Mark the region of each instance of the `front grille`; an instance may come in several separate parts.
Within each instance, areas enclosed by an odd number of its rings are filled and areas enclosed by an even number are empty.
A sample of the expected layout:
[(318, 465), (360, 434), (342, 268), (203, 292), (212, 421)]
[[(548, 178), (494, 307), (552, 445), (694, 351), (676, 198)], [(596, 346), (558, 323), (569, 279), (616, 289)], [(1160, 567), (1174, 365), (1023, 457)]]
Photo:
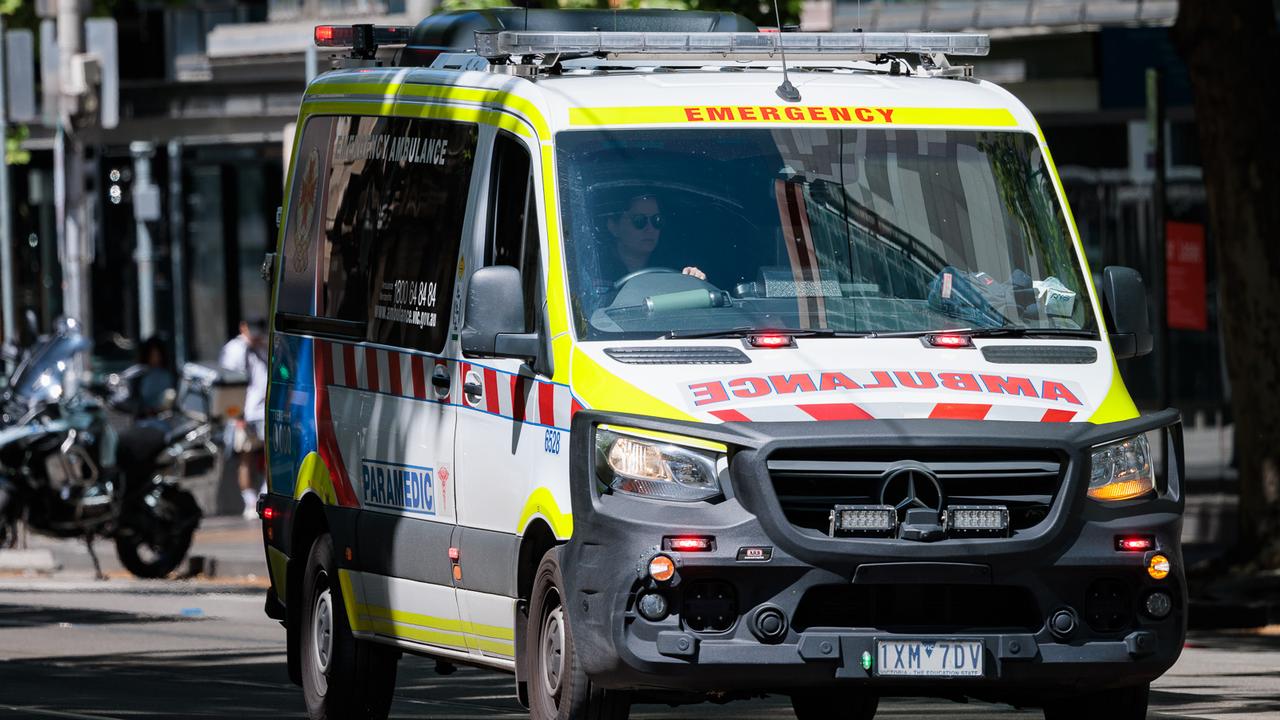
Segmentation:
[(823, 585), (809, 589), (800, 602), (792, 623), (799, 632), (815, 628), (864, 628), (898, 632), (928, 631), (937, 632), (958, 632), (996, 629), (1035, 632), (1044, 624), (1034, 598), (1027, 588), (993, 585), (921, 584), (872, 585)]
[(921, 464), (938, 477), (945, 505), (1001, 505), (1009, 508), (1011, 528), (1015, 531), (1033, 527), (1046, 517), (1062, 483), (1064, 458), (1047, 451), (919, 449), (903, 450), (871, 449), (820, 451), (797, 449), (778, 452), (769, 458), (767, 465), (775, 493), (788, 520), (796, 527), (827, 533), (830, 526), (830, 513), (835, 505), (875, 505), (881, 502), (880, 491), (886, 475), (904, 462)]

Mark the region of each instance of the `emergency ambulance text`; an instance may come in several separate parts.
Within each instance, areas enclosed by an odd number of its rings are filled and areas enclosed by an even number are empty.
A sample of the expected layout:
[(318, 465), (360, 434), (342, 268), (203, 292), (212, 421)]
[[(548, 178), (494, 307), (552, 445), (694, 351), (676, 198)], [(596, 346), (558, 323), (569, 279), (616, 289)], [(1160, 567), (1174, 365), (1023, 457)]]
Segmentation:
[(742, 377), (689, 384), (687, 388), (696, 406), (704, 406), (727, 402), (733, 399), (746, 399), (777, 395), (838, 391), (869, 391), (883, 389), (918, 390), (945, 390), (1014, 396), (1082, 405), (1077, 392), (1069, 388), (1067, 383), (1037, 378), (978, 373), (913, 371), (864, 370), (844, 372), (839, 371), (790, 373)]
[(428, 164), (433, 165), (444, 165), (448, 148), (448, 139), (434, 139), (378, 134), (374, 135), (360, 135), (340, 136), (336, 139), (333, 151), (334, 162), (345, 163), (361, 159)]
[(361, 469), (362, 488), (365, 505), (430, 515), (435, 514), (432, 468), (364, 460)]
[(683, 108), (686, 120), (694, 122), (741, 121), (845, 122), (893, 124), (894, 108), (884, 108), (831, 106), (704, 106)]

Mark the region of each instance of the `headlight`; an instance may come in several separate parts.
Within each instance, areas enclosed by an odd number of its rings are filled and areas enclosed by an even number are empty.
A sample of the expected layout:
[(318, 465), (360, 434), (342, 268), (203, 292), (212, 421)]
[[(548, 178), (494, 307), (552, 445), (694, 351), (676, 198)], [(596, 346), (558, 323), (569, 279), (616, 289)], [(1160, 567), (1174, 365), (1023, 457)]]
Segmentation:
[(1092, 454), (1092, 464), (1088, 496), (1101, 501), (1116, 501), (1137, 498), (1152, 492), (1155, 486), (1149, 443), (1145, 435), (1139, 435), (1127, 439), (1095, 447)]
[[(721, 493), (717, 465), (726, 455), (722, 452), (703, 450), (651, 439), (645, 439), (600, 428), (596, 435), (597, 472), (602, 482), (615, 490), (653, 498), (678, 501), (695, 501), (709, 499)], [(706, 444), (691, 438), (690, 443)]]

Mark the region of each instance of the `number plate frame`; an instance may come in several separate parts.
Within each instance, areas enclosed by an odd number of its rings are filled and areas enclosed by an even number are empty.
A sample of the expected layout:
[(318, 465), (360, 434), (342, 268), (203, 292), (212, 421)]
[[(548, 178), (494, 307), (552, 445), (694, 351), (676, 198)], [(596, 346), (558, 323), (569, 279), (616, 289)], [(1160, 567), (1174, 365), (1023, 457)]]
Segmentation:
[[(982, 678), (986, 676), (985, 645), (983, 640), (976, 638), (930, 638), (908, 637), (890, 639), (876, 638), (874, 642), (875, 656), (874, 675), (878, 677), (899, 678)], [(968, 667), (958, 671), (944, 666), (938, 669), (923, 669), (893, 668), (897, 654), (894, 645), (903, 646), (904, 652), (909, 652), (908, 646), (914, 643), (920, 645), (920, 658), (931, 657), (924, 653), (924, 644), (934, 644), (936, 653), (940, 645), (963, 646), (968, 654), (966, 660), (972, 656), (972, 646), (976, 645), (978, 649), (976, 667)], [(949, 650), (945, 658), (950, 659)], [(882, 646), (888, 649), (882, 653)]]

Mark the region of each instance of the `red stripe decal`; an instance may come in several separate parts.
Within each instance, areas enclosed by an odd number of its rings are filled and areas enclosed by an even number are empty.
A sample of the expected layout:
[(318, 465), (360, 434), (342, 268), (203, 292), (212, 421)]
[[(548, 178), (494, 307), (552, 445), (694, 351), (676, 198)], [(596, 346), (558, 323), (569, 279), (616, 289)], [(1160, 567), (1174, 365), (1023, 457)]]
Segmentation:
[(797, 408), (808, 414), (816, 420), (825, 421), (850, 420), (869, 420), (873, 417), (860, 407), (851, 403), (833, 403), (831, 404), (797, 404)]
[(413, 396), (418, 399), (426, 399), (427, 396), (426, 391), (427, 380), (425, 376), (425, 371), (423, 357), (416, 355), (411, 355), (411, 372), (413, 387)]
[(344, 356), (344, 370), (346, 387), (354, 389), (359, 387), (356, 371), (355, 356), (355, 349), (353, 345), (345, 343), (342, 347)]
[(403, 396), (401, 358), (399, 352), (387, 351), (388, 370), (390, 389), (390, 393), (395, 396)]
[(740, 411), (729, 409), (719, 410), (711, 411), (710, 414), (726, 422), (747, 422), (751, 420)]
[(501, 415), (501, 407), (498, 392), (498, 376), (495, 370), (487, 368), (483, 368), (483, 378), (486, 407), (489, 412)]
[(1042, 422), (1068, 422), (1076, 415), (1076, 411), (1056, 409), (1050, 409), (1045, 412), (1041, 419)]
[(314, 371), (316, 377), (315, 394), (316, 423), (318, 446), (318, 452), (329, 474), (338, 505), (345, 507), (355, 507), (358, 503), (349, 481), (333, 426), (328, 400), (328, 388), (322, 380), (320, 364), (316, 364)]
[(555, 426), (555, 386), (550, 383), (540, 382), (538, 385), (538, 406), (539, 422), (544, 425)]
[(367, 389), (377, 393), (380, 389), (378, 365), (378, 351), (371, 347), (365, 349), (366, 359), (365, 373), (366, 377)]
[(580, 403), (576, 397), (571, 399), (571, 409), (570, 420), (578, 412), (584, 409), (583, 405)]
[(512, 375), (510, 379), (511, 381), (512, 405), (513, 420), (516, 422), (524, 422), (526, 418), (528, 378), (517, 375)]
[(322, 380), (326, 386), (334, 384), (332, 354), (332, 345), (328, 342), (316, 340), (313, 351), (314, 358), (320, 367)]
[(945, 419), (978, 420), (984, 419), (992, 406), (988, 404), (938, 403), (929, 414), (929, 419)]

